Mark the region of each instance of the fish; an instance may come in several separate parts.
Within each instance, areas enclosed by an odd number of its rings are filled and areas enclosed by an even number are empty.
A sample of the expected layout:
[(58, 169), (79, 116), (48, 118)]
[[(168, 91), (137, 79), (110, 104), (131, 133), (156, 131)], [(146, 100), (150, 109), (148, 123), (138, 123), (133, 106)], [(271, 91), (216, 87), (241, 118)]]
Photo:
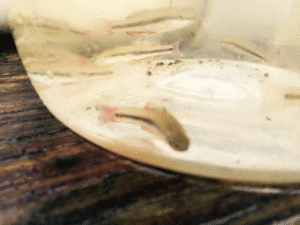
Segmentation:
[(100, 66), (95, 65), (91, 60), (87, 58), (69, 51), (55, 47), (45, 44), (47, 45), (31, 45), (19, 46), (18, 49), (20, 55), (27, 72), (35, 74), (46, 74), (50, 73), (59, 76), (71, 76), (73, 77), (77, 75), (90, 76), (95, 76), (110, 75), (113, 73), (110, 68), (106, 65)]
[(269, 82), (262, 86), (263, 101), (262, 106), (263, 111), (268, 112), (290, 107), (300, 106), (300, 89), (299, 87), (291, 86), (287, 86), (283, 84), (276, 84), (270, 81)]
[(33, 26), (39, 28), (45, 28), (49, 30), (53, 30), (68, 31), (80, 34), (85, 34), (86, 31), (80, 29), (72, 26), (67, 23), (51, 19), (46, 17), (40, 16), (35, 16), (29, 15), (31, 16), (26, 16), (19, 14), (17, 15), (11, 16), (9, 19), (10, 24), (12, 27), (23, 26), (29, 26), (27, 25)]
[(109, 50), (105, 51), (98, 55), (93, 57), (92, 60), (93, 61), (98, 65), (103, 64), (111, 64), (116, 62), (123, 61), (127, 62), (133, 60), (141, 60), (149, 57), (153, 57), (158, 56), (164, 54), (173, 54), (177, 52), (177, 45), (140, 45), (136, 44), (138, 45), (119, 46)]
[(231, 37), (229, 37), (222, 40), (221, 44), (224, 49), (234, 53), (235, 54), (243, 56), (254, 61), (266, 62), (268, 63), (269, 61), (268, 56), (251, 43), (245, 40)]
[(194, 9), (190, 8), (183, 8), (171, 7), (167, 7), (165, 8), (151, 9), (135, 11), (128, 15), (127, 18), (127, 19), (134, 18), (162, 18), (166, 17), (171, 18), (193, 19), (195, 19), (197, 18), (197, 13)]
[(100, 115), (100, 119), (105, 123), (112, 122), (116, 122), (133, 123), (141, 125), (143, 129), (153, 134), (158, 134), (155, 132), (153, 132), (153, 129), (157, 131), (159, 136), (166, 140), (169, 145), (176, 151), (185, 151), (188, 149), (190, 141), (185, 131), (181, 125), (176, 118), (164, 109), (147, 108), (141, 109), (137, 108), (115, 107), (99, 106), (95, 109), (102, 112)]
[(144, 10), (135, 14), (128, 16), (125, 20), (109, 21), (109, 23), (107, 32), (109, 36), (111, 36), (118, 32), (125, 32), (129, 35), (134, 35), (136, 34), (141, 36), (144, 35), (155, 34), (163, 32), (168, 32), (183, 28), (189, 26), (197, 20), (197, 14), (195, 10), (186, 8), (173, 8), (164, 8), (158, 9)]
[(146, 34), (151, 35), (151, 34), (155, 34), (157, 32), (152, 31), (154, 32), (140, 32), (136, 31), (136, 32), (127, 31), (126, 33), (131, 36), (136, 36), (140, 37)]

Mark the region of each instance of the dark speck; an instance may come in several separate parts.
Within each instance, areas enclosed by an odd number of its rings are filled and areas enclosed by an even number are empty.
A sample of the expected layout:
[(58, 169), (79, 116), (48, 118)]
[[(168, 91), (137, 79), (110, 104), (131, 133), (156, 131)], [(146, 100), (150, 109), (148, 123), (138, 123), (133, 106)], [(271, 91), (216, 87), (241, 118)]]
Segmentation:
[(266, 117), (267, 122), (268, 121), (270, 121), (272, 120), (268, 117)]
[(159, 62), (155, 65), (158, 66), (163, 66), (165, 64), (163, 62)]
[(176, 59), (174, 62), (174, 64), (182, 63), (181, 62), (181, 60)]
[(202, 64), (204, 62), (201, 60), (199, 60), (199, 64)]
[(268, 77), (269, 75), (269, 73), (265, 73), (264, 76), (264, 77)]
[(86, 110), (90, 110), (91, 108), (92, 107), (87, 107)]
[(171, 61), (168, 65), (170, 66), (174, 64), (172, 63)]
[(152, 75), (152, 72), (151, 71), (147, 71), (147, 75), (150, 76)]

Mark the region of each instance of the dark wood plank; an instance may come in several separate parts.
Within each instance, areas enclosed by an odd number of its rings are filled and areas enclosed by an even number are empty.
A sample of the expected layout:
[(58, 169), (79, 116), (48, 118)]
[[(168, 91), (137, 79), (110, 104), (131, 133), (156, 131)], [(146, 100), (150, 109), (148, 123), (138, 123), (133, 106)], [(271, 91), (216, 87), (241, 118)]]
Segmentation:
[[(105, 224), (229, 224), (268, 224), (295, 215), (300, 212), (300, 196), (291, 191), (284, 194), (274, 194), (250, 193), (234, 190), (230, 187), (237, 184), (180, 174), (139, 164), (113, 154), (104, 149), (89, 142), (71, 131), (57, 120), (52, 115), (43, 104), (34, 90), (27, 76), (16, 51), (0, 52), (0, 208), (0, 224)], [(287, 187), (293, 190), (297, 185)]]

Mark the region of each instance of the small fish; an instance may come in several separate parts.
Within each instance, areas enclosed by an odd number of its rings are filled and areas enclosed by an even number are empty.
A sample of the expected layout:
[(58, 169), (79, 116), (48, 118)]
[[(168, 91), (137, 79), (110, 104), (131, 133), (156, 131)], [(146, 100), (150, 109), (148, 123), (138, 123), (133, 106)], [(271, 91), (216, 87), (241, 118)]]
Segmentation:
[(159, 109), (147, 108), (143, 109), (131, 108), (116, 108), (106, 107), (98, 107), (98, 111), (100, 108), (104, 115), (101, 115), (104, 123), (111, 122), (115, 122), (136, 123), (142, 125), (143, 129), (153, 134), (157, 134), (151, 130), (153, 128), (159, 132), (162, 136), (169, 144), (172, 148), (178, 151), (184, 151), (188, 149), (189, 144), (189, 140), (183, 128), (177, 120), (171, 114), (167, 112), (163, 109), (157, 110)]
[(289, 107), (299, 107), (300, 105), (300, 87), (294, 86), (288, 86), (281, 84), (276, 84), (270, 81), (269, 82), (263, 85), (262, 88), (263, 99), (262, 108), (265, 111), (272, 111)]
[(131, 45), (127, 46), (120, 46), (110, 50), (105, 51), (91, 59), (98, 65), (103, 64), (109, 64), (114, 63), (119, 61), (123, 61), (127, 62), (133, 60), (140, 60), (145, 58), (158, 56), (163, 54), (174, 53), (177, 51), (175, 45)]
[(259, 61), (268, 62), (268, 56), (251, 43), (245, 40), (244, 40), (231, 37), (223, 39), (221, 43), (223, 48), (232, 52), (239, 55), (244, 56), (255, 61)]
[(55, 47), (49, 45), (23, 46), (23, 45), (18, 47), (18, 50), (22, 59), (22, 61), (26, 69), (30, 73), (47, 74), (50, 72), (55, 75), (63, 75), (74, 76), (78, 75), (91, 76), (108, 75), (113, 74), (108, 65), (99, 66), (95, 65), (91, 60), (77, 54), (75, 54), (66, 50)]
[(140, 37), (146, 34), (149, 35), (157, 33), (153, 31), (151, 32), (135, 32), (127, 31), (126, 33), (131, 36), (136, 36)]
[(156, 34), (156, 33), (173, 31), (179, 29), (189, 26), (197, 20), (197, 15), (196, 11), (192, 9), (172, 8), (160, 8), (162, 9), (145, 10), (135, 14), (128, 16), (126, 20), (111, 21), (109, 22), (108, 35), (112, 35), (118, 32), (127, 32), (127, 34), (138, 34), (142, 35), (147, 34)]
[(10, 18), (10, 24), (12, 27), (23, 26), (31, 26), (43, 28), (46, 28), (50, 30), (54, 30), (69, 31), (80, 34), (85, 34), (85, 31), (81, 30), (81, 29), (70, 26), (69, 24), (41, 16), (34, 16), (30, 15), (30, 16), (19, 15), (15, 15), (11, 17)]
[(191, 8), (182, 8), (172, 7), (169, 7), (165, 8), (151, 9), (135, 11), (128, 15), (127, 18), (127, 19), (132, 18), (165, 18), (165, 17), (169, 18), (173, 18), (192, 19), (196, 19), (198, 15), (198, 12)]

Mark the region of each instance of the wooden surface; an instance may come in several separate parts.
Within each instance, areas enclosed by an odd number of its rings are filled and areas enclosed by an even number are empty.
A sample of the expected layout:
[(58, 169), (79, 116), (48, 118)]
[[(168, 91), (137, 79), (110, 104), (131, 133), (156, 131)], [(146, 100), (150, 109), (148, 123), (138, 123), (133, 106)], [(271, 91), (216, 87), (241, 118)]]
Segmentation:
[(101, 224), (183, 224), (191, 225), (213, 224), (267, 224), (297, 215), (300, 211), (300, 197), (295, 189), (300, 185), (290, 186), (279, 193), (262, 193), (239, 191), (231, 188), (241, 184), (231, 183), (179, 174), (139, 164), (113, 154), (108, 151), (89, 142), (74, 133), (54, 118), (41, 101), (34, 90), (27, 76), (16, 51), (0, 51), (0, 224), (56, 224), (80, 224), (84, 225)]

